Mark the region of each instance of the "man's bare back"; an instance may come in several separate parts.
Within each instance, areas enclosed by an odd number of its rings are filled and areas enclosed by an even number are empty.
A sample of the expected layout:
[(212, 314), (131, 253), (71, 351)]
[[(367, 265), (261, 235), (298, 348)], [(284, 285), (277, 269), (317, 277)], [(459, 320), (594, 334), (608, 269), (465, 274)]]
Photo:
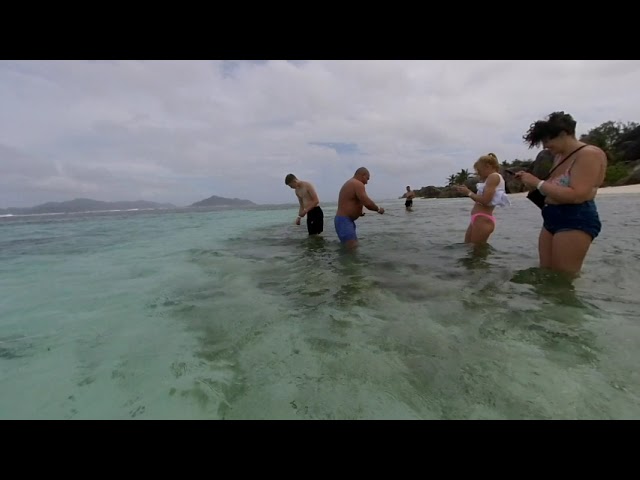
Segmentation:
[(338, 206), (336, 216), (345, 216), (355, 220), (362, 216), (363, 207), (380, 213), (384, 213), (384, 209), (377, 206), (368, 196), (365, 189), (365, 184), (369, 182), (370, 174), (366, 169), (359, 169), (353, 177), (345, 182), (339, 193)]
[(306, 211), (310, 210), (316, 206), (314, 202), (316, 201), (317, 197), (315, 189), (311, 183), (307, 181), (299, 180), (295, 189), (295, 193), (301, 203), (302, 208)]
[[(349, 217), (353, 220), (357, 219), (362, 215), (364, 203), (357, 193), (362, 191), (364, 191), (364, 185), (359, 181), (354, 178), (351, 178), (343, 185), (339, 193), (338, 204), (336, 215)], [(377, 211), (377, 206), (372, 209)]]

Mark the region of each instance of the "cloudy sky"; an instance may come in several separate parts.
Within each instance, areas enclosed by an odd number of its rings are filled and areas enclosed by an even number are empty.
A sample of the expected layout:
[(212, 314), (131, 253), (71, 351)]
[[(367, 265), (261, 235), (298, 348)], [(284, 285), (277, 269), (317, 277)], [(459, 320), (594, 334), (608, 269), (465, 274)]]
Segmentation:
[(140, 199), (186, 205), (213, 195), (251, 199), (257, 203), (295, 203), (294, 193), (283, 184), (287, 172), (315, 183), (322, 201), (335, 202), (339, 188), (358, 166), (367, 166), (373, 175), (367, 189), (374, 199), (398, 198), (407, 186), (443, 185), (450, 174), (471, 166), (479, 155), (494, 151), (500, 159), (533, 158), (538, 151), (527, 149), (521, 138), (532, 122), (558, 109), (571, 113), (578, 121), (578, 135), (608, 120), (640, 122), (640, 61), (337, 61), (0, 61), (0, 208), (31, 206), (48, 201), (61, 201), (82, 197), (108, 201)]

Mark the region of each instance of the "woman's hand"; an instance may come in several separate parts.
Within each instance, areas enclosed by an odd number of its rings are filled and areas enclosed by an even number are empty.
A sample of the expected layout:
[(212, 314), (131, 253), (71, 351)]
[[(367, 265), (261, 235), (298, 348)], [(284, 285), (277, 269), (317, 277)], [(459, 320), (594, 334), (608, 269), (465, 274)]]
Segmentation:
[(536, 188), (540, 180), (540, 179), (533, 175), (525, 171), (520, 171), (515, 173), (515, 177), (521, 181), (522, 183), (531, 188)]
[(472, 192), (471, 191), (466, 185), (458, 185), (457, 184), (456, 189), (459, 193), (465, 194), (463, 195), (467, 195)]

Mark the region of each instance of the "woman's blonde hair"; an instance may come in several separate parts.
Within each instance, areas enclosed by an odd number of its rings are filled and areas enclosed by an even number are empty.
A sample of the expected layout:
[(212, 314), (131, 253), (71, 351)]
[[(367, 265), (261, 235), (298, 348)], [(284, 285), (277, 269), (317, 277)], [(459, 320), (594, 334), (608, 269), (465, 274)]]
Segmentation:
[(491, 167), (497, 171), (499, 171), (499, 164), (497, 156), (493, 153), (489, 153), (482, 156), (474, 163), (474, 168), (477, 168), (477, 166), (483, 164)]

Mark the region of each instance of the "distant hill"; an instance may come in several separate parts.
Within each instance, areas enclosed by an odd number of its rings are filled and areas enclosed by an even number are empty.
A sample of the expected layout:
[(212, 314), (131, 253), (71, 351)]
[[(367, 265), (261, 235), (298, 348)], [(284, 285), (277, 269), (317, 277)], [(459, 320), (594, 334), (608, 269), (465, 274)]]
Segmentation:
[(50, 202), (27, 208), (16, 208), (0, 209), (0, 214), (12, 214), (17, 215), (32, 214), (55, 213), (72, 213), (92, 211), (120, 210), (141, 209), (154, 209), (177, 208), (175, 205), (167, 203), (157, 203), (143, 200), (133, 201), (106, 202), (82, 198), (78, 198), (70, 201), (60, 202)]
[(239, 207), (246, 206), (252, 206), (257, 205), (249, 200), (235, 198), (231, 199), (229, 198), (219, 197), (214, 195), (208, 198), (198, 202), (192, 204), (191, 207), (198, 207), (221, 206)]

